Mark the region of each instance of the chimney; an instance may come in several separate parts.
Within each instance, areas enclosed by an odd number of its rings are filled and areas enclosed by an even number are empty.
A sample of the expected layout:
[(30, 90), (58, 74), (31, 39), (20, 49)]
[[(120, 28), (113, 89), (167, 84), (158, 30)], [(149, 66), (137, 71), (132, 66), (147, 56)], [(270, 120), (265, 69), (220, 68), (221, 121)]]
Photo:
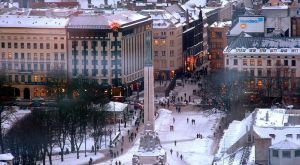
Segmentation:
[(189, 24), (189, 16), (188, 9), (187, 9), (185, 17), (186, 17), (186, 23)]
[(266, 121), (269, 121), (269, 114), (267, 110), (266, 117)]

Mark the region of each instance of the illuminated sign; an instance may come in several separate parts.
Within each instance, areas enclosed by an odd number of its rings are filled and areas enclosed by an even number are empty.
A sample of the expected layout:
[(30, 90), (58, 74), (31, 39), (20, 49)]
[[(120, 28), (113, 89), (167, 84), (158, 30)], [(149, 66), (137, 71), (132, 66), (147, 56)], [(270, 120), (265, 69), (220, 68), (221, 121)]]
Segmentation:
[(245, 17), (247, 18), (240, 17), (239, 21), (240, 23), (251, 24), (260, 23), (264, 22), (264, 17), (252, 17), (254, 18), (250, 17)]

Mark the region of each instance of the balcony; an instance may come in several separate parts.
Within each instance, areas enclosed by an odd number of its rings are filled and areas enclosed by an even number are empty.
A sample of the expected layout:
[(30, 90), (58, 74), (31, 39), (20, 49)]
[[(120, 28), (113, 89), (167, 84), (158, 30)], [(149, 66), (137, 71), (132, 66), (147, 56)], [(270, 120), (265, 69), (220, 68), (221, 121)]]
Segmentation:
[(33, 70), (20, 69), (19, 71), (18, 69), (18, 73), (25, 74), (32, 74)]

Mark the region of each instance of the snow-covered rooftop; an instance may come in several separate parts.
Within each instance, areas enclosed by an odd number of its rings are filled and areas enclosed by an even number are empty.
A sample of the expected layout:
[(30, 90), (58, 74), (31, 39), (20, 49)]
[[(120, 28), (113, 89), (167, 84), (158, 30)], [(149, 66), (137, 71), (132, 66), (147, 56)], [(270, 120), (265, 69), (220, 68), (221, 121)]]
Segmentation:
[(283, 127), (286, 122), (287, 124), (288, 120), (288, 114), (284, 114), (286, 113), (286, 110), (284, 109), (258, 109), (256, 114), (255, 121), (254, 125), (261, 127)]
[(65, 28), (67, 24), (69, 19), (67, 18), (56, 18), (52, 17), (32, 16), (27, 16), (9, 15), (0, 15), (0, 27), (7, 27), (26, 28)]
[(285, 140), (284, 140), (275, 144), (274, 144), (268, 148), (275, 149), (279, 149), (283, 150), (288, 149), (300, 149), (300, 146), (292, 142), (287, 139)]
[(288, 9), (288, 6), (284, 5), (278, 6), (279, 5), (276, 5), (272, 6), (263, 6), (262, 9), (264, 10), (277, 9)]
[(117, 102), (110, 101), (108, 104), (108, 107), (106, 111), (108, 111), (115, 112), (113, 111), (118, 112), (123, 112), (128, 105), (128, 104)]
[(0, 161), (6, 161), (13, 160), (14, 156), (10, 153), (5, 153), (7, 154), (0, 154)]
[(121, 25), (121, 29), (123, 25), (132, 23), (136, 22), (140, 20), (147, 20), (147, 16), (145, 16), (133, 11), (119, 11), (118, 13), (112, 14), (107, 13), (98, 15), (85, 15), (75, 16), (70, 19), (68, 26), (68, 28), (97, 28), (95, 29), (102, 28), (110, 28), (110, 26), (112, 22), (116, 22)]
[(225, 52), (236, 53), (257, 54), (257, 53), (264, 54), (288, 54), (299, 55), (300, 49), (300, 38), (294, 37), (282, 37), (278, 38), (274, 37), (249, 37), (241, 36), (241, 35), (238, 37), (230, 43), (224, 51)]
[(218, 22), (214, 22), (210, 27), (218, 27), (231, 26), (232, 21), (216, 21)]

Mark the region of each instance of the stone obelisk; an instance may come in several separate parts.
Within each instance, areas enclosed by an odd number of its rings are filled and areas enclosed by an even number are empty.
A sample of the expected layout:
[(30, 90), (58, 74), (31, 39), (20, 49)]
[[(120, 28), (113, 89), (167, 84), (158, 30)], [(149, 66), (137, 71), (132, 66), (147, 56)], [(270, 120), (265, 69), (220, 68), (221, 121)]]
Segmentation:
[(146, 38), (146, 54), (144, 70), (144, 131), (140, 139), (140, 143), (138, 151), (133, 155), (132, 164), (135, 165), (166, 165), (166, 153), (162, 147), (157, 133), (155, 132), (154, 97), (154, 80), (152, 60), (152, 38), (151, 31), (147, 31)]
[(152, 61), (152, 53), (151, 32), (147, 32), (146, 41), (146, 55), (144, 67), (144, 116), (145, 130), (150, 130), (154, 131), (155, 130), (154, 127), (155, 127), (154, 122), (155, 118), (154, 105), (154, 77)]

